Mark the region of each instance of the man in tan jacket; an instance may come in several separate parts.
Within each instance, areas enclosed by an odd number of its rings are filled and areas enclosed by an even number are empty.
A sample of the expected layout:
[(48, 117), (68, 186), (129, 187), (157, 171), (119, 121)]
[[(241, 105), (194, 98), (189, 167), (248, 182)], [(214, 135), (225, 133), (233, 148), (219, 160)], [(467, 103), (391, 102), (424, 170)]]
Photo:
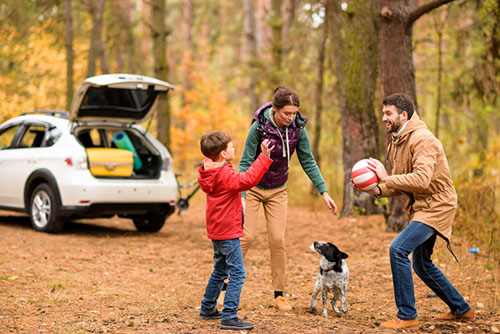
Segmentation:
[(441, 237), (449, 244), (454, 217), (457, 206), (457, 197), (450, 174), (447, 160), (441, 143), (430, 131), (414, 110), (414, 105), (410, 97), (404, 94), (392, 94), (383, 100), (383, 121), (387, 132), (393, 135), (387, 150), (386, 162), (391, 165), (392, 175), (388, 176), (384, 165), (376, 159), (370, 159), (370, 169), (376, 173), (381, 183), (375, 188), (367, 192), (379, 197), (408, 196), (406, 208), (410, 223), (390, 244), (390, 260), (393, 279), (394, 293), (398, 313), (395, 319), (382, 323), (379, 327), (397, 329), (418, 329), (417, 311), (415, 307), (414, 287), (412, 277), (412, 265), (408, 257), (412, 252), (413, 270), (432, 291), (448, 305), (451, 311), (435, 316), (441, 320), (475, 321), (475, 313), (442, 272), (433, 263), (431, 257), (437, 236)]

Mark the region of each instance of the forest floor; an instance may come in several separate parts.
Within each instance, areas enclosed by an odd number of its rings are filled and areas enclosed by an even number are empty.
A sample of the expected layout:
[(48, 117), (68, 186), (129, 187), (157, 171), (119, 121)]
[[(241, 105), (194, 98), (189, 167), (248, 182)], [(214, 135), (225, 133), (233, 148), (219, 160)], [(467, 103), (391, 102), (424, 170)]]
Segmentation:
[[(188, 210), (170, 217), (160, 233), (148, 234), (136, 232), (131, 220), (115, 218), (96, 220), (82, 220), (68, 223), (62, 234), (53, 235), (33, 231), (26, 217), (0, 210), (0, 333), (220, 333), (219, 322), (198, 319), (200, 302), (213, 265), (211, 243), (206, 236), (203, 204), (193, 203)], [(395, 333), (379, 329), (378, 324), (396, 315), (387, 247), (396, 234), (386, 232), (382, 216), (334, 217), (320, 203), (317, 208), (302, 208), (290, 206), (287, 225), (288, 265), (288, 283), (287, 298), (294, 308), (291, 312), (282, 313), (274, 310), (270, 280), (269, 254), (264, 224), (260, 227), (256, 243), (246, 258), (247, 278), (242, 295), (239, 314), (255, 324), (254, 333)], [(438, 240), (433, 259), (476, 311), (478, 320), (473, 323), (435, 321), (433, 315), (447, 311), (446, 305), (437, 298), (430, 297), (427, 287), (415, 276), (416, 305), (419, 313), (420, 333), (498, 333), (500, 328), (500, 271), (497, 264), (491, 271), (486, 269), (487, 259), (480, 254), (470, 254), (467, 242), (454, 237), (452, 244), (460, 263), (456, 263), (442, 240)], [(332, 242), (349, 255), (347, 262), (351, 273), (347, 293), (348, 313), (339, 317), (329, 308), (329, 317), (322, 317), (320, 295), (317, 300), (318, 311), (314, 314), (308, 309), (318, 270), (319, 256), (308, 248), (316, 239)]]

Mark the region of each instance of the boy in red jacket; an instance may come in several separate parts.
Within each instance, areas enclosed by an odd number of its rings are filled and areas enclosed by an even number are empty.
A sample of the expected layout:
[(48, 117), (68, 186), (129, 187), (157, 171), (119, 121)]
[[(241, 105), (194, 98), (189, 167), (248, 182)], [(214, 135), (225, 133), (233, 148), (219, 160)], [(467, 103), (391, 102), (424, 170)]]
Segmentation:
[[(205, 319), (221, 319), (221, 329), (244, 330), (250, 330), (254, 327), (252, 323), (244, 322), (236, 316), (241, 293), (246, 275), (240, 243), (240, 238), (244, 236), (243, 225), (243, 210), (241, 202), (241, 192), (253, 188), (261, 179), (273, 161), (269, 157), (274, 146), (269, 148), (269, 140), (263, 141), (261, 145), (261, 153), (255, 161), (245, 173), (237, 173), (229, 162), (234, 159), (234, 150), (231, 135), (218, 131), (212, 131), (202, 136), (200, 144), (202, 152), (207, 158), (199, 169), (198, 180), (201, 188), (207, 195), (206, 217), (207, 233), (208, 238), (212, 240), (214, 252), (214, 268), (205, 290), (204, 298), (201, 303), (200, 318)], [(224, 307), (222, 313), (216, 309), (217, 300), (223, 287), (224, 280), (229, 277), (224, 300)]]

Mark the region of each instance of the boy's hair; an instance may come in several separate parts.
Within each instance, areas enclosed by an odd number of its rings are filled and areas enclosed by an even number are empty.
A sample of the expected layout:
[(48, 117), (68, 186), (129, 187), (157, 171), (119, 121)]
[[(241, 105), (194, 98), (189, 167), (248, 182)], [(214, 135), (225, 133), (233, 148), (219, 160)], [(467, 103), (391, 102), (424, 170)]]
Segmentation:
[(299, 107), (300, 105), (300, 101), (297, 93), (294, 89), (287, 87), (280, 86), (275, 89), (272, 103), (274, 107), (276, 107), (278, 110), (282, 108), (287, 105), (290, 105)]
[(398, 114), (401, 114), (405, 110), (408, 114), (408, 118), (409, 120), (412, 116), (414, 112), (414, 105), (412, 100), (408, 95), (401, 93), (397, 93), (388, 96), (384, 98), (383, 103), (383, 105), (387, 105), (385, 106), (391, 105), (395, 106), (398, 112)]
[(205, 134), (201, 137), (200, 144), (201, 150), (204, 155), (205, 156), (213, 160), (218, 160), (219, 153), (226, 149), (228, 145), (232, 140), (231, 136), (227, 133), (219, 131), (212, 131)]

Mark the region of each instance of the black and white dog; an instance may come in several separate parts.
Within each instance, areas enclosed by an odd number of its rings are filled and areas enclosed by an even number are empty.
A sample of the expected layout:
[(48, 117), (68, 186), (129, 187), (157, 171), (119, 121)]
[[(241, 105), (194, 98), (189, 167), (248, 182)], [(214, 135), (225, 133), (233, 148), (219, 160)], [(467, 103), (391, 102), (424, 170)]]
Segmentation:
[[(321, 290), (323, 309), (322, 316), (327, 317), (327, 293), (332, 291), (333, 295), (331, 302), (333, 310), (338, 314), (347, 313), (348, 309), (346, 303), (346, 299), (345, 295), (349, 276), (349, 271), (346, 263), (343, 259), (348, 257), (347, 253), (342, 252), (334, 245), (328, 242), (316, 241), (310, 246), (311, 250), (316, 251), (321, 255), (319, 272), (314, 291), (312, 295), (311, 308), (314, 312), (316, 309), (316, 303), (315, 299), (319, 291)], [(337, 308), (336, 303), (339, 296), (341, 297), (342, 311)]]

